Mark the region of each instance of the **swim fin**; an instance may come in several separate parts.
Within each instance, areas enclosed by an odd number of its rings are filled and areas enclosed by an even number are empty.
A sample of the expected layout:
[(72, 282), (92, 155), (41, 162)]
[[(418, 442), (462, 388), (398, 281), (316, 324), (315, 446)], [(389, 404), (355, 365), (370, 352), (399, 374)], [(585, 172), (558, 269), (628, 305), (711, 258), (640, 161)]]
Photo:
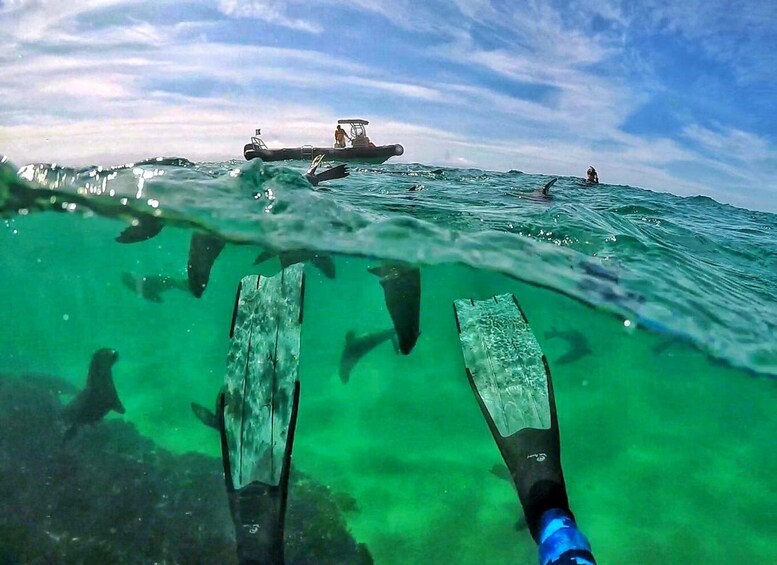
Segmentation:
[(284, 565), (284, 527), (292, 449), (297, 418), (300, 390), (298, 371), (304, 290), (304, 271), (302, 265), (294, 265), (271, 277), (250, 276), (243, 278), (239, 286), (233, 315), (224, 391), (220, 396), (217, 410), (227, 491), (236, 534), (238, 558), (241, 565)]
[(548, 364), (521, 308), (513, 295), (506, 294), (480, 301), (470, 300), (454, 300), (454, 310), (467, 376), (478, 403), (515, 484), (528, 526), (533, 537), (539, 543), (540, 519), (545, 511), (556, 508), (571, 514), (561, 465), (559, 433), (553, 388)]
[(341, 164), (336, 166), (335, 166), (317, 173), (310, 173), (306, 174), (306, 178), (315, 186), (322, 182), (347, 177), (350, 173), (347, 164)]

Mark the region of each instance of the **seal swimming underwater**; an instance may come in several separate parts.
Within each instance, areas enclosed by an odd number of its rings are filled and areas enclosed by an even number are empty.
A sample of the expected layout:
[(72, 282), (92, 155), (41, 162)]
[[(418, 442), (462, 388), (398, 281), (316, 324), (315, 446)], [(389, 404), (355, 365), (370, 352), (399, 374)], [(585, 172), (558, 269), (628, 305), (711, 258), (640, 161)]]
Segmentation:
[(406, 355), (410, 353), (415, 345), (420, 334), (420, 309), (421, 289), (420, 268), (411, 266), (398, 264), (388, 264), (378, 267), (369, 268), (369, 272), (379, 277), (384, 291), (385, 302), (393, 323), (399, 342), (400, 352)]
[(196, 232), (191, 235), (187, 266), (187, 274), (189, 289), (195, 297), (200, 298), (202, 295), (208, 283), (212, 267), (215, 261), (226, 245), (226, 239), (206, 233)]
[(586, 336), (581, 332), (577, 330), (560, 331), (555, 328), (552, 328), (544, 334), (546, 339), (561, 339), (567, 343), (570, 349), (554, 361), (560, 365), (575, 362), (583, 357), (592, 353)]
[(345, 344), (340, 360), (339, 373), (342, 383), (348, 383), (351, 371), (362, 358), (375, 348), (384, 342), (390, 340), (395, 337), (395, 332), (392, 328), (386, 330), (368, 333), (362, 336), (357, 336), (353, 330), (346, 333)]
[[(214, 429), (220, 432), (220, 422), (216, 414), (205, 407), (195, 402), (191, 402), (190, 406), (196, 418), (205, 425)], [(216, 410), (218, 411), (219, 402), (221, 393), (218, 394), (216, 400)]]
[(122, 282), (126, 288), (139, 295), (150, 302), (163, 303), (162, 294), (172, 289), (176, 289), (189, 292), (188, 282), (186, 280), (178, 279), (164, 275), (153, 275), (143, 276), (138, 279), (132, 274), (127, 272), (123, 272), (121, 278)]
[(112, 377), (112, 367), (118, 359), (118, 353), (112, 349), (104, 348), (96, 351), (92, 357), (85, 387), (63, 410), (63, 417), (70, 426), (65, 434), (64, 441), (71, 439), (77, 432), (79, 427), (88, 424), (93, 424), (99, 421), (112, 410), (123, 415), (126, 411), (118, 396)]

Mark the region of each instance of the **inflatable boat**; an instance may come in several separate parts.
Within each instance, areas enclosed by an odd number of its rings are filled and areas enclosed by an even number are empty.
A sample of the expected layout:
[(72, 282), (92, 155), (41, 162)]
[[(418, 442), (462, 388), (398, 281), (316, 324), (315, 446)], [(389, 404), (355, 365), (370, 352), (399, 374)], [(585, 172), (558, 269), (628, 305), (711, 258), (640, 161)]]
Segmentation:
[(274, 161), (296, 159), (309, 161), (322, 154), (327, 160), (346, 161), (355, 161), (376, 164), (382, 163), (392, 157), (401, 155), (405, 152), (403, 146), (399, 144), (375, 146), (367, 136), (365, 127), (370, 122), (359, 119), (338, 119), (338, 124), (345, 124), (350, 126), (350, 146), (320, 147), (306, 145), (298, 147), (273, 149), (267, 147), (260, 137), (261, 130), (257, 129), (256, 134), (244, 148), (244, 157), (248, 160), (258, 158), (264, 161)]

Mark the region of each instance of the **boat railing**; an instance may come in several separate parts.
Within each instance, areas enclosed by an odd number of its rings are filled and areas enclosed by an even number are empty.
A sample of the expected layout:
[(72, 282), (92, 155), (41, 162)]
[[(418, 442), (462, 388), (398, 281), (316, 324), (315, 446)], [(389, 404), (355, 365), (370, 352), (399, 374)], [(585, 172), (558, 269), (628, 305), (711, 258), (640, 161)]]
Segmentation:
[(251, 140), (252, 144), (257, 148), (264, 149), (268, 149), (265, 143), (258, 137), (255, 136), (251, 138)]
[(303, 145), (301, 148), (301, 155), (302, 159), (312, 159), (313, 153), (313, 149), (314, 149), (312, 145)]

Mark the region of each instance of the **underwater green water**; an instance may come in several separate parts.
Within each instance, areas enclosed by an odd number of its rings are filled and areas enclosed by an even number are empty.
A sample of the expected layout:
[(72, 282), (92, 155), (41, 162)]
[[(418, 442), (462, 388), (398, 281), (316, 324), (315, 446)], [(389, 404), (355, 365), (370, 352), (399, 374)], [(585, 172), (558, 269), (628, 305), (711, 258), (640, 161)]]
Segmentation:
[[(729, 319), (738, 311), (717, 309), (715, 298), (696, 306), (685, 296), (686, 308), (697, 314), (681, 314), (656, 290), (695, 276), (715, 286), (717, 270), (741, 268), (724, 256), (725, 245), (707, 254), (701, 228), (696, 231), (701, 250), (691, 261), (711, 264), (706, 274), (690, 269), (650, 280), (650, 268), (624, 276), (627, 287), (650, 297), (635, 303), (629, 294), (579, 284), (587, 279), (557, 276), (568, 257), (593, 256), (632, 265), (681, 248), (639, 241), (637, 251), (586, 243), (584, 223), (564, 198), (527, 216), (516, 213), (515, 248), (504, 250), (511, 262), (490, 270), (481, 265), (499, 252), (500, 238), (462, 241), (449, 233), (474, 233), (471, 207), (426, 188), (418, 215), (382, 192), (398, 180), (383, 181), (377, 167), (352, 176), (376, 184), (361, 203), (343, 180), (331, 193), (314, 193), (320, 218), (299, 213), (300, 201), (290, 201), (293, 216), (259, 229), (275, 243), (283, 240), (282, 230), (295, 223), (297, 238), (338, 252), (351, 246), (353, 255), (334, 254), (337, 277), (330, 280), (308, 264), (300, 365), (301, 401), (293, 458), (294, 468), (354, 498), (359, 508), (346, 516), (354, 538), (367, 544), (376, 564), (536, 563), (536, 548), (527, 531), (515, 528), (521, 512), (513, 487), (491, 470), (502, 462), (466, 379), (451, 301), (514, 292), (550, 362), (557, 401), (564, 467), (572, 508), (600, 563), (776, 563), (777, 456), (774, 449), (777, 384), (769, 369), (774, 367), (774, 343), (764, 343), (774, 310), (773, 278), (760, 298), (753, 298), (752, 331), (732, 343)], [(127, 413), (121, 417), (165, 449), (220, 457), (219, 436), (192, 416), (190, 401), (212, 408), (223, 379), (235, 290), (242, 275), (277, 272), (277, 259), (254, 267), (258, 246), (229, 244), (214, 265), (206, 292), (199, 300), (176, 288), (164, 294), (162, 304), (148, 301), (122, 283), (122, 274), (185, 277), (190, 231), (174, 221), (155, 238), (128, 246), (113, 240), (127, 224), (125, 219), (46, 212), (7, 216), (0, 229), (3, 264), (0, 275), (5, 323), (0, 324), (0, 374), (56, 375), (82, 387), (93, 351), (104, 346), (119, 351), (113, 379)], [(387, 341), (358, 362), (346, 384), (340, 380), (339, 366), (346, 333), (384, 330), (391, 327), (380, 284), (366, 269), (381, 259), (410, 255), (422, 264), (421, 336), (411, 355), (399, 356)], [(591, 351), (569, 361), (570, 344), (552, 332), (582, 332)], [(211, 210), (222, 233), (244, 239), (250, 218), (244, 217), (233, 233), (215, 205)], [(502, 222), (514, 211), (498, 202), (473, 222)], [(666, 332), (649, 331), (635, 321), (642, 307)], [(320, 223), (335, 218), (350, 229), (319, 231)], [(698, 327), (707, 327), (720, 342), (696, 340)], [(207, 219), (200, 202), (189, 217), (199, 222)], [(592, 233), (614, 231), (589, 217)], [(407, 220), (414, 238), (394, 237)], [(618, 238), (638, 229), (624, 218)], [(326, 198), (337, 199), (338, 209), (327, 208)], [(490, 225), (479, 229), (494, 234), (500, 226)], [(438, 234), (436, 224), (454, 231)], [(304, 190), (293, 178), (290, 187)]]

